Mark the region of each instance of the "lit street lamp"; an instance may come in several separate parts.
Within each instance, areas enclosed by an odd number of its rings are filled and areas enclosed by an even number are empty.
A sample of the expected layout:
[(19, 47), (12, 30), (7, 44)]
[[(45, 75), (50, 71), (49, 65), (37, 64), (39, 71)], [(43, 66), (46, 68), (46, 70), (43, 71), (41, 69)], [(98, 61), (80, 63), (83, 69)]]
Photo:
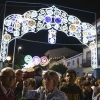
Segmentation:
[(20, 47), (19, 45), (18, 50), (17, 54), (18, 54), (20, 49), (22, 49), (21, 45)]
[(6, 59), (8, 62), (8, 64), (11, 59), (10, 55), (9, 57), (8, 55)]

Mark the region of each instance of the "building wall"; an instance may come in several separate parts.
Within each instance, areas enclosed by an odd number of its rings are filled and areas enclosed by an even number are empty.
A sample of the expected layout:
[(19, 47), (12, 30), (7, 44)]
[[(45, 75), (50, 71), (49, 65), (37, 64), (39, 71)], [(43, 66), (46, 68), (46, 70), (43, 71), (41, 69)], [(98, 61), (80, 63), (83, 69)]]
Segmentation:
[[(66, 59), (67, 67), (69, 68), (73, 68), (82, 67), (82, 63), (83, 53), (81, 53), (79, 54), (74, 56), (68, 59)], [(77, 59), (79, 59), (79, 63), (78, 65)], [(68, 64), (70, 61), (70, 65)], [(74, 65), (73, 63), (74, 60)]]
[[(69, 56), (67, 57), (72, 56), (73, 56), (79, 53), (75, 51), (65, 47), (63, 48), (61, 48), (50, 50), (46, 53), (45, 54), (47, 57), (49, 54), (49, 59), (52, 58), (64, 56)], [(48, 52), (49, 52), (49, 53), (48, 54)]]

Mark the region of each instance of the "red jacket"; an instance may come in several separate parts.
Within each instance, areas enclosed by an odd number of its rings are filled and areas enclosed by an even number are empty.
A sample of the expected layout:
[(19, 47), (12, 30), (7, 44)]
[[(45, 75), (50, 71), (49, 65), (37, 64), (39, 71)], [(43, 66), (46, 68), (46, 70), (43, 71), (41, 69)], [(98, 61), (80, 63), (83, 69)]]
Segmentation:
[(0, 100), (14, 100), (14, 92), (12, 90), (8, 96), (5, 95), (2, 90), (0, 86)]

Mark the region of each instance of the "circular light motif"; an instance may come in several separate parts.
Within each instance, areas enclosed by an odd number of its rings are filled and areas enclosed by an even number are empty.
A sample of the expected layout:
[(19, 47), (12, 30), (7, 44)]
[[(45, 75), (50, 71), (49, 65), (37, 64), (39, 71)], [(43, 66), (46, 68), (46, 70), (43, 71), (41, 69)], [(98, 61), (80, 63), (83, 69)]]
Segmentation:
[(12, 22), (15, 22), (16, 20), (16, 18), (12, 18)]
[(38, 16), (38, 20), (42, 21), (43, 19), (44, 21), (44, 16)]
[(23, 24), (26, 24), (28, 22), (25, 20), (23, 20)]
[(22, 31), (25, 33), (27, 33), (29, 29), (27, 26), (23, 26), (25, 27), (22, 27)]
[(36, 24), (35, 20), (29, 20), (28, 23), (29, 26), (31, 27), (35, 25)]
[(31, 18), (36, 17), (37, 16), (37, 12), (35, 11), (34, 10), (31, 14)]
[(40, 62), (41, 61), (39, 57), (38, 56), (34, 56), (32, 59), (32, 62), (36, 65), (38, 65)]
[(93, 39), (93, 37), (94, 36), (90, 35), (89, 34), (88, 39)]
[(73, 36), (73, 33), (71, 32), (68, 33), (70, 34), (68, 35)]
[(47, 65), (48, 63), (48, 58), (45, 56), (44, 56), (40, 58), (41, 60), (40, 65), (43, 66)]
[(14, 35), (13, 33), (14, 36), (19, 36), (20, 35), (19, 31), (14, 31)]
[(45, 19), (45, 20), (47, 23), (52, 21), (51, 17), (50, 16), (46, 16)]
[(54, 13), (54, 15), (60, 15), (62, 13), (58, 10), (57, 9)]
[(61, 18), (55, 18), (55, 22), (59, 24), (61, 23)]
[(96, 45), (94, 42), (91, 42), (89, 45), (90, 48), (93, 49), (97, 46)]
[(88, 43), (88, 39), (87, 38), (83, 38), (83, 43), (86, 44)]
[(67, 18), (63, 18), (63, 23), (67, 23), (68, 22)]
[(29, 55), (27, 55), (24, 57), (24, 61), (27, 63), (28, 63), (32, 61), (32, 57)]
[(38, 23), (38, 27), (43, 27), (43, 24), (42, 23)]
[(63, 31), (67, 30), (69, 28), (65, 25), (62, 27)]
[(75, 32), (77, 29), (75, 25), (71, 25), (70, 24), (69, 29), (71, 32)]
[(54, 14), (53, 13), (53, 11), (51, 10), (47, 10), (47, 14), (50, 15)]
[(5, 20), (4, 24), (7, 26), (10, 26), (11, 24), (11, 20)]
[(74, 17), (73, 16), (69, 16), (68, 19), (69, 21), (73, 23), (74, 21)]
[(8, 28), (8, 31), (12, 31), (13, 29), (12, 25), (11, 27), (10, 25)]
[(4, 41), (9, 41), (11, 39), (11, 35), (7, 34), (3, 34), (5, 35), (3, 37)]
[(53, 38), (52, 38), (48, 41), (52, 44), (56, 43), (55, 42)]

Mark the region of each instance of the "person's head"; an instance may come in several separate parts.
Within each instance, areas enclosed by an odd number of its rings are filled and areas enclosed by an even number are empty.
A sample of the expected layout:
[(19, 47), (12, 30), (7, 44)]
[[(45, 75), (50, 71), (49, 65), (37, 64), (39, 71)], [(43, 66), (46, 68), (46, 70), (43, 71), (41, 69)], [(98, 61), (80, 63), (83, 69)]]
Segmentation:
[(91, 80), (91, 78), (90, 77), (86, 77), (86, 81), (90, 82)]
[(3, 68), (1, 71), (1, 81), (3, 86), (7, 89), (11, 88), (12, 87), (13, 87), (15, 80), (15, 73), (13, 69), (9, 67), (5, 67), (7, 68)]
[(66, 77), (65, 77), (67, 84), (71, 86), (75, 84), (74, 83), (76, 79), (76, 72), (72, 69), (68, 69), (66, 72)]
[(59, 82), (59, 76), (58, 75), (55, 71), (49, 70), (44, 74), (43, 79), (44, 77), (44, 85), (48, 91), (51, 90), (55, 89), (53, 88), (56, 87), (57, 87)]
[(35, 90), (36, 88), (36, 80), (32, 78), (30, 78), (30, 86), (34, 88)]
[(34, 71), (35, 73), (36, 76), (37, 74), (42, 76), (42, 68), (40, 67), (35, 67)]
[(22, 75), (23, 71), (21, 69), (17, 69), (15, 72), (16, 76), (16, 82), (18, 82), (22, 81)]
[(91, 92), (92, 88), (91, 90), (91, 83), (90, 82), (85, 80), (84, 82), (83, 80), (82, 87), (83, 92)]
[(81, 86), (83, 79), (81, 77), (77, 77), (75, 81), (75, 84), (81, 88)]

